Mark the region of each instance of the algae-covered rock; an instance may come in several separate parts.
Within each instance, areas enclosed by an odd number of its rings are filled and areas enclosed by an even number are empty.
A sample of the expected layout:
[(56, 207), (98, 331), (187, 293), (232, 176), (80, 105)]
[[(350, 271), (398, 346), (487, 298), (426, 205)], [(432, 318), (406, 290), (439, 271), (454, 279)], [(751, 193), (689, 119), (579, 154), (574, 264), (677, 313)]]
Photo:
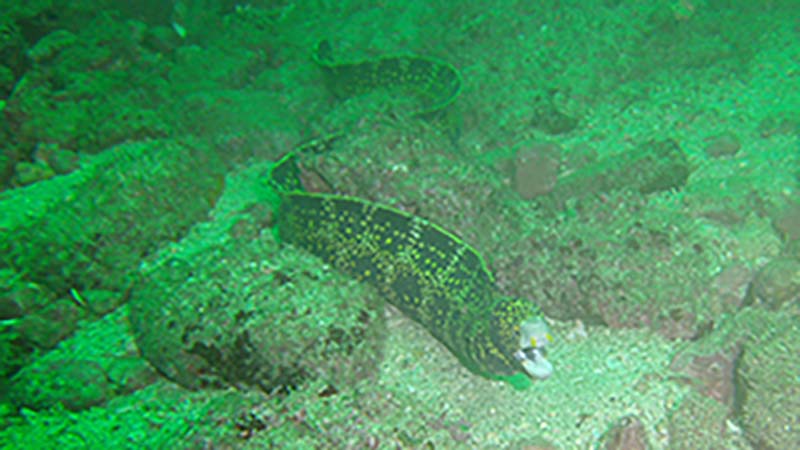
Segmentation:
[(128, 312), (124, 307), (100, 320), (87, 324), (68, 339), (61, 341), (55, 349), (41, 355), (17, 372), (10, 380), (9, 398), (16, 407), (40, 410), (60, 405), (71, 411), (77, 411), (102, 404), (116, 396), (131, 392), (156, 380), (155, 372), (137, 355), (125, 316)]
[(728, 343), (727, 347), (723, 347), (726, 343), (720, 343), (715, 335), (708, 339), (704, 339), (693, 343), (679, 352), (670, 364), (670, 370), (674, 372), (675, 378), (688, 384), (700, 395), (711, 398), (728, 407), (732, 406), (735, 396), (735, 367), (741, 351), (741, 346), (738, 342)]
[(790, 257), (778, 257), (768, 263), (758, 271), (751, 284), (747, 300), (752, 303), (776, 310), (787, 304), (800, 301), (800, 260)]
[(36, 147), (33, 157), (35, 161), (39, 163), (44, 164), (51, 169), (54, 174), (63, 175), (78, 169), (80, 165), (80, 156), (75, 152), (61, 148), (56, 145), (42, 144)]
[(768, 114), (761, 120), (757, 126), (757, 130), (762, 138), (769, 138), (776, 135), (789, 135), (798, 133), (800, 130), (800, 115), (795, 111), (776, 111)]
[(0, 267), (7, 267), (25, 275), (25, 280), (39, 284), (58, 294), (68, 293), (70, 289), (80, 290), (96, 287), (122, 291), (127, 284), (126, 277), (143, 256), (153, 251), (161, 242), (178, 238), (192, 224), (204, 217), (221, 191), (224, 167), (214, 152), (196, 143), (182, 143), (174, 141), (152, 141), (122, 145), (94, 158), (78, 171), (24, 188), (4, 192), (0, 200)]
[(514, 190), (524, 199), (531, 199), (548, 193), (552, 190), (556, 183), (562, 150), (561, 146), (555, 143), (545, 142), (526, 142), (516, 150), (513, 168), (511, 173)]
[[(38, 27), (25, 21), (25, 39), (33, 45), (27, 52), (24, 67), (16, 69), (19, 77), (8, 100), (4, 115), (15, 137), (14, 141), (22, 148), (31, 149), (43, 142), (76, 149), (86, 153), (97, 153), (122, 142), (168, 136), (173, 130), (174, 116), (164, 113), (169, 109), (170, 87), (161, 76), (168, 66), (165, 62), (154, 63), (157, 59), (150, 50), (141, 46), (131, 25), (111, 14), (84, 14), (80, 25), (63, 23), (64, 29), (52, 29), (52, 23)], [(57, 15), (69, 16), (59, 6)]]
[(111, 386), (102, 369), (98, 364), (91, 360), (67, 359), (37, 363), (27, 367), (17, 374), (11, 390), (11, 401), (18, 406), (36, 410), (44, 409), (59, 404), (72, 411), (77, 411), (104, 403), (111, 393)]
[(787, 202), (787, 204), (777, 209), (772, 215), (772, 225), (785, 242), (790, 242), (794, 240), (800, 239), (800, 202)]
[(163, 374), (188, 388), (219, 387), (228, 385), (257, 387), (266, 391), (295, 386), (306, 380), (320, 378), (337, 386), (370, 376), (376, 367), (382, 324), (382, 304), (372, 291), (323, 264), (320, 260), (287, 246), (281, 247), (274, 239), (268, 224), (270, 213), (268, 206), (255, 204), (247, 212), (228, 212), (214, 221), (195, 228), (187, 238), (165, 250), (143, 267), (140, 280), (132, 291), (131, 320), (141, 353)]
[(265, 402), (265, 394), (233, 390), (197, 392), (187, 392), (184, 388), (162, 379), (144, 388), (112, 400), (109, 404), (73, 412), (56, 407), (45, 410), (22, 409), (18, 414), (3, 417), (5, 426), (0, 431), (0, 442), (8, 449), (59, 449), (66, 450), (89, 449), (190, 449), (215, 448), (235, 449), (268, 447), (247, 447), (246, 438), (232, 423), (239, 411), (252, 408), (256, 405)]
[(705, 149), (706, 154), (713, 158), (728, 157), (733, 156), (738, 152), (741, 147), (740, 139), (732, 132), (726, 132), (721, 134), (707, 138), (706, 141), (707, 143)]
[(690, 171), (688, 160), (684, 152), (674, 140), (668, 139), (658, 141), (654, 140), (641, 144), (635, 149), (608, 157), (575, 171), (560, 179), (552, 193), (544, 202), (545, 206), (559, 208), (570, 198), (580, 198), (598, 194), (603, 194), (618, 190), (631, 190), (646, 194), (681, 188), (686, 184)]
[(740, 299), (714, 283), (730, 264), (725, 254), (733, 244), (732, 235), (723, 228), (699, 224), (684, 213), (648, 200), (641, 193), (629, 192), (608, 193), (602, 198), (584, 198), (575, 210), (550, 228), (537, 230), (522, 241), (503, 249), (495, 263), (498, 273), (508, 278), (507, 284), (509, 291), (519, 296), (536, 299), (546, 314), (559, 319), (580, 319), (586, 323), (595, 323), (615, 327), (648, 327), (671, 339), (696, 337), (707, 324), (719, 314), (734, 311), (740, 306)]
[(597, 448), (603, 450), (647, 450), (651, 448), (645, 428), (640, 419), (634, 415), (628, 415), (617, 420), (601, 438), (599, 446)]
[(685, 450), (731, 448), (727, 443), (731, 438), (726, 422), (729, 412), (729, 408), (715, 400), (697, 393), (691, 392), (681, 400), (680, 404), (670, 413), (668, 426), (669, 434), (669, 450)]
[(57, 174), (46, 164), (38, 163), (22, 162), (16, 163), (15, 170), (15, 174), (14, 183), (20, 186), (25, 186), (39, 182), (53, 177)]
[(62, 340), (74, 332), (78, 325), (78, 320), (85, 317), (85, 312), (71, 300), (64, 298), (59, 298), (43, 308), (29, 313), (19, 320), (15, 327), (27, 345), (31, 345), (38, 349), (49, 349), (54, 347)]
[(782, 254), (788, 257), (793, 258), (800, 261), (800, 239), (796, 239), (786, 244), (782, 252)]
[(555, 104), (552, 93), (542, 93), (534, 98), (530, 106), (530, 122), (531, 126), (552, 135), (557, 135), (567, 133), (573, 130), (578, 126), (579, 120), (559, 111)]
[[(0, 93), (4, 99), (6, 95), (11, 92), (15, 79), (13, 72), (9, 68), (2, 64), (0, 64)], [(2, 111), (2, 107), (0, 107), (0, 111)], [(3, 100), (3, 105), (5, 104)]]
[(760, 311), (754, 311), (739, 320), (738, 327), (747, 338), (746, 346), (737, 368), (737, 386), (741, 391), (736, 413), (749, 441), (758, 449), (781, 449), (796, 448), (800, 440), (800, 428), (796, 422), (800, 414), (800, 378), (797, 371), (800, 366), (800, 327), (797, 313)]

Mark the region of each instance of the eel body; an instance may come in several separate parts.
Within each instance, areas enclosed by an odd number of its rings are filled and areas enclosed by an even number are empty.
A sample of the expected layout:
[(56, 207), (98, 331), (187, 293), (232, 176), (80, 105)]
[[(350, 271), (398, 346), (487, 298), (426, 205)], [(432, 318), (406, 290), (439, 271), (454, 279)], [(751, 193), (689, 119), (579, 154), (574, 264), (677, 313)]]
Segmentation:
[(334, 62), (332, 55), (332, 49), (329, 41), (320, 41), (313, 59), (322, 70), (327, 88), (336, 98), (342, 99), (353, 96), (381, 87), (400, 88), (406, 90), (420, 101), (419, 107), (412, 111), (413, 115), (425, 116), (442, 111), (458, 97), (461, 89), (461, 77), (458, 71), (448, 63), (431, 58), (413, 55), (391, 56), (352, 62)]
[(373, 284), (387, 300), (409, 317), (422, 325), (472, 372), (488, 378), (506, 378), (522, 372), (537, 378), (545, 378), (553, 371), (542, 350), (552, 339), (537, 308), (530, 301), (501, 296), (495, 288), (494, 280), (483, 259), (476, 251), (453, 234), (431, 222), (396, 209), (357, 198), (339, 195), (307, 192), (302, 189), (295, 154), (290, 154), (277, 163), (271, 171), (271, 182), (281, 195), (276, 217), (277, 232), (280, 240), (309, 251), (333, 266), (358, 279)]

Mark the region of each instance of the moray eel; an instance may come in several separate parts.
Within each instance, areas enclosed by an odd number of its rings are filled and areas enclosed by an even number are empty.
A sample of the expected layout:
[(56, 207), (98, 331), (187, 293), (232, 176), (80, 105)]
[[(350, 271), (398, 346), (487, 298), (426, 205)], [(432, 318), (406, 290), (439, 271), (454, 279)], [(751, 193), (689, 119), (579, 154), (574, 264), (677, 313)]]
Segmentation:
[(276, 211), (276, 231), (280, 240), (313, 253), (328, 263), (359, 280), (371, 283), (392, 305), (423, 326), (472, 372), (485, 377), (509, 381), (514, 387), (525, 388), (530, 382), (528, 377), (547, 378), (554, 370), (543, 352), (552, 339), (546, 324), (536, 306), (527, 300), (504, 297), (497, 292), (492, 275), (480, 254), (453, 234), (427, 220), (390, 207), (349, 196), (308, 192), (303, 189), (296, 154), (292, 152), (275, 164), (270, 173), (270, 182), (279, 194), (279, 205)]
[(412, 111), (412, 115), (423, 116), (430, 115), (440, 112), (458, 97), (461, 87), (461, 78), (459, 72), (448, 63), (430, 58), (418, 56), (390, 56), (356, 62), (334, 62), (330, 42), (326, 40), (319, 42), (313, 60), (322, 70), (327, 89), (338, 99), (342, 99), (360, 94), (379, 87), (403, 88), (420, 101), (419, 108)]

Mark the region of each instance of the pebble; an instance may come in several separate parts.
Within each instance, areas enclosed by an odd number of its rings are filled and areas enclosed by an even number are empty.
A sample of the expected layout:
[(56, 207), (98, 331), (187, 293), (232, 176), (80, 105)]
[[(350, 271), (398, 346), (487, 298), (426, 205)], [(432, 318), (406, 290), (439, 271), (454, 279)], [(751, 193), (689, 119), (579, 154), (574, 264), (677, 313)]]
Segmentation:
[(552, 191), (556, 184), (560, 162), (561, 148), (559, 144), (547, 142), (531, 142), (522, 146), (518, 151), (515, 159), (513, 177), (514, 190), (523, 198), (529, 200), (548, 193)]
[(733, 156), (740, 150), (741, 144), (737, 136), (730, 132), (727, 132), (722, 134), (712, 137), (706, 139), (708, 143), (705, 150), (706, 150), (707, 155), (715, 158)]

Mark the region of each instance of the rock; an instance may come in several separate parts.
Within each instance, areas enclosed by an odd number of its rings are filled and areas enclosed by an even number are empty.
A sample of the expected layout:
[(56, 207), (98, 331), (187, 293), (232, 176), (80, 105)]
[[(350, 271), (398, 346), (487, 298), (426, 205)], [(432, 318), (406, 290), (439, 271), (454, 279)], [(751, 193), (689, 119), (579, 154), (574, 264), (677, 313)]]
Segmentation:
[(711, 291), (717, 300), (714, 304), (710, 305), (709, 313), (715, 316), (719, 316), (727, 312), (738, 310), (744, 304), (748, 290), (749, 285), (753, 277), (753, 273), (746, 265), (739, 263), (734, 263), (722, 269), (715, 277), (711, 286)]
[(0, 201), (0, 210), (9, 212), (0, 216), (0, 264), (25, 275), (23, 281), (36, 283), (60, 295), (68, 294), (71, 288), (80, 289), (87, 287), (123, 292), (130, 282), (128, 276), (137, 266), (143, 255), (153, 251), (160, 243), (180, 237), (191, 224), (206, 217), (207, 212), (222, 190), (224, 166), (213, 151), (199, 144), (187, 144), (175, 141), (151, 141), (121, 145), (94, 158), (75, 172), (23, 188), (10, 191)]
[(654, 140), (641, 144), (635, 149), (608, 157), (574, 171), (559, 180), (557, 185), (547, 200), (547, 206), (558, 208), (563, 207), (564, 202), (571, 198), (581, 198), (623, 190), (633, 190), (645, 195), (672, 189), (679, 189), (686, 184), (690, 171), (687, 157), (675, 140), (667, 139), (658, 141)]
[(40, 310), (51, 304), (55, 300), (56, 296), (44, 286), (31, 282), (26, 281), (21, 273), (7, 269), (0, 269), (0, 298), (7, 306), (11, 310), (17, 310), (21, 316)]
[(81, 310), (77, 305), (68, 299), (59, 299), (46, 307), (27, 315), (21, 319), (17, 329), (20, 336), (40, 349), (52, 349), (62, 340), (74, 332), (77, 327), (78, 320), (84, 317), (85, 311)]
[(730, 132), (724, 133), (707, 139), (706, 154), (714, 158), (732, 156), (736, 154), (741, 147), (741, 143), (736, 135)]
[(713, 221), (733, 227), (741, 225), (769, 201), (763, 191), (753, 188), (759, 182), (757, 176), (740, 175), (735, 176), (699, 177), (687, 186), (682, 195), (682, 202), (687, 210), (694, 216), (713, 220)]
[(23, 161), (16, 164), (15, 169), (14, 183), (19, 186), (27, 186), (54, 177), (56, 174), (50, 167), (42, 163), (32, 163)]
[(36, 364), (26, 367), (13, 378), (9, 396), (16, 406), (39, 410), (48, 408), (60, 404), (70, 411), (79, 411), (105, 402), (108, 398), (111, 388), (105, 373), (95, 361), (75, 359), (49, 361), (44, 364)]
[(599, 449), (608, 450), (646, 450), (650, 448), (644, 426), (638, 418), (634, 415), (630, 415), (622, 418), (615, 422), (609, 430), (605, 433), (600, 442)]
[(658, 141), (654, 140), (639, 146), (636, 150), (636, 156), (629, 163), (627, 169), (633, 171), (628, 175), (635, 180), (632, 187), (645, 194), (674, 189), (679, 189), (685, 185), (690, 173), (688, 159), (678, 143), (671, 139), (666, 139)]
[[(327, 266), (320, 260), (288, 246), (280, 246), (265, 226), (264, 209), (249, 209), (216, 214), (219, 219), (196, 227), (185, 239), (155, 255), (142, 268), (139, 281), (130, 293), (131, 322), (141, 354), (162, 373), (183, 386), (193, 389), (230, 386), (249, 386), (268, 392), (293, 388), (309, 380), (322, 379), (340, 388), (374, 375), (380, 355), (383, 324), (382, 303), (374, 291)], [(220, 204), (228, 204), (226, 198), (246, 196), (247, 192), (233, 190), (226, 193)], [(260, 177), (255, 177), (251, 183), (260, 184)]]
[(54, 58), (62, 51), (66, 48), (76, 45), (78, 42), (78, 38), (70, 32), (65, 30), (60, 29), (52, 32), (41, 39), (29, 50), (28, 55), (33, 62), (40, 64), (45, 62)]
[(122, 395), (133, 392), (150, 385), (162, 378), (148, 363), (148, 362), (139, 356), (137, 352), (134, 351), (129, 353), (119, 355), (107, 362), (105, 369), (108, 379), (114, 383), (114, 393), (117, 395)]
[(46, 165), (57, 175), (63, 175), (71, 172), (75, 170), (79, 167), (80, 159), (77, 153), (72, 151), (60, 148), (54, 144), (38, 144), (33, 156), (38, 163)]
[(800, 130), (800, 113), (793, 111), (783, 111), (770, 114), (759, 122), (757, 129), (761, 137), (765, 138), (769, 138), (775, 135), (786, 135), (797, 134)]
[(504, 289), (516, 296), (535, 299), (549, 317), (564, 320), (579, 319), (587, 324), (600, 324), (618, 328), (647, 327), (670, 339), (694, 339), (707, 327), (712, 316), (699, 316), (696, 311), (713, 311), (720, 314), (734, 312), (738, 307), (734, 295), (736, 289), (713, 286), (717, 276), (709, 267), (726, 267), (730, 239), (724, 228), (715, 226), (697, 227), (693, 219), (679, 212), (649, 207), (646, 197), (639, 193), (627, 191), (610, 193), (598, 198), (586, 198), (576, 203), (575, 217), (561, 221), (550, 230), (540, 229), (524, 240), (496, 250), (492, 264)]
[(126, 294), (115, 291), (107, 290), (89, 290), (79, 293), (82, 302), (85, 302), (85, 307), (95, 315), (105, 315), (115, 310), (127, 300)]
[(670, 365), (670, 370), (685, 377), (682, 380), (688, 383), (699, 394), (705, 397), (711, 398), (728, 407), (733, 405), (735, 394), (734, 380), (736, 363), (741, 351), (741, 346), (737, 343), (732, 343), (728, 347), (714, 350), (698, 349), (697, 345), (688, 347), (674, 358)]
[(730, 412), (729, 408), (713, 399), (691, 391), (670, 414), (668, 419), (669, 449), (674, 450), (718, 449), (731, 448), (727, 443), (729, 439), (726, 421)]
[(795, 239), (787, 244), (782, 251), (782, 255), (786, 257), (795, 259), (800, 261), (800, 239)]
[(748, 304), (758, 304), (776, 310), (787, 304), (800, 300), (800, 260), (789, 257), (777, 257), (769, 262), (757, 272), (750, 286), (747, 300)]
[[(14, 156), (10, 154), (11, 150), (6, 147), (0, 147), (0, 193), (7, 188), (13, 176), (15, 163)], [(0, 99), (0, 112), (1, 114), (4, 105), (4, 101)]]
[(579, 122), (578, 119), (569, 116), (559, 111), (555, 104), (554, 98), (552, 93), (543, 94), (535, 98), (530, 107), (531, 114), (530, 121), (533, 127), (552, 135), (567, 133), (576, 128)]
[(6, 320), (18, 318), (23, 315), (23, 310), (16, 301), (12, 298), (3, 294), (0, 298), (0, 320)]
[(17, 372), (11, 380), (9, 396), (15, 406), (38, 410), (49, 408), (59, 404), (72, 411), (78, 411), (104, 403), (115, 396), (124, 394), (150, 384), (159, 377), (156, 373), (137, 353), (126, 318), (128, 311), (123, 307), (97, 321), (84, 323), (72, 336), (60, 342), (58, 346), (48, 352), (39, 354), (37, 358)]
[(772, 224), (776, 231), (780, 234), (784, 241), (789, 242), (795, 240), (800, 239), (800, 203), (792, 202), (772, 217)]
[[(15, 76), (12, 70), (4, 64), (0, 64), (0, 97), (5, 99), (8, 94), (12, 91), (15, 81)], [(2, 112), (2, 107), (0, 107), (0, 112)]]
[(549, 193), (555, 186), (558, 174), (561, 151), (560, 145), (547, 142), (532, 142), (523, 144), (517, 151), (513, 169), (512, 180), (515, 191), (524, 199), (529, 199)]
[(170, 54), (181, 45), (181, 40), (173, 28), (161, 25), (160, 25), (149, 28), (144, 41), (145, 46), (164, 54)]
[(797, 425), (797, 419), (800, 415), (800, 378), (798, 374), (798, 356), (800, 352), (800, 317), (784, 312), (754, 311), (750, 316), (740, 322), (739, 328), (741, 333), (748, 335), (746, 346), (737, 368), (737, 388), (742, 390), (735, 413), (745, 432), (746, 437), (755, 448), (766, 449), (783, 449), (796, 448), (800, 440), (800, 429)]

